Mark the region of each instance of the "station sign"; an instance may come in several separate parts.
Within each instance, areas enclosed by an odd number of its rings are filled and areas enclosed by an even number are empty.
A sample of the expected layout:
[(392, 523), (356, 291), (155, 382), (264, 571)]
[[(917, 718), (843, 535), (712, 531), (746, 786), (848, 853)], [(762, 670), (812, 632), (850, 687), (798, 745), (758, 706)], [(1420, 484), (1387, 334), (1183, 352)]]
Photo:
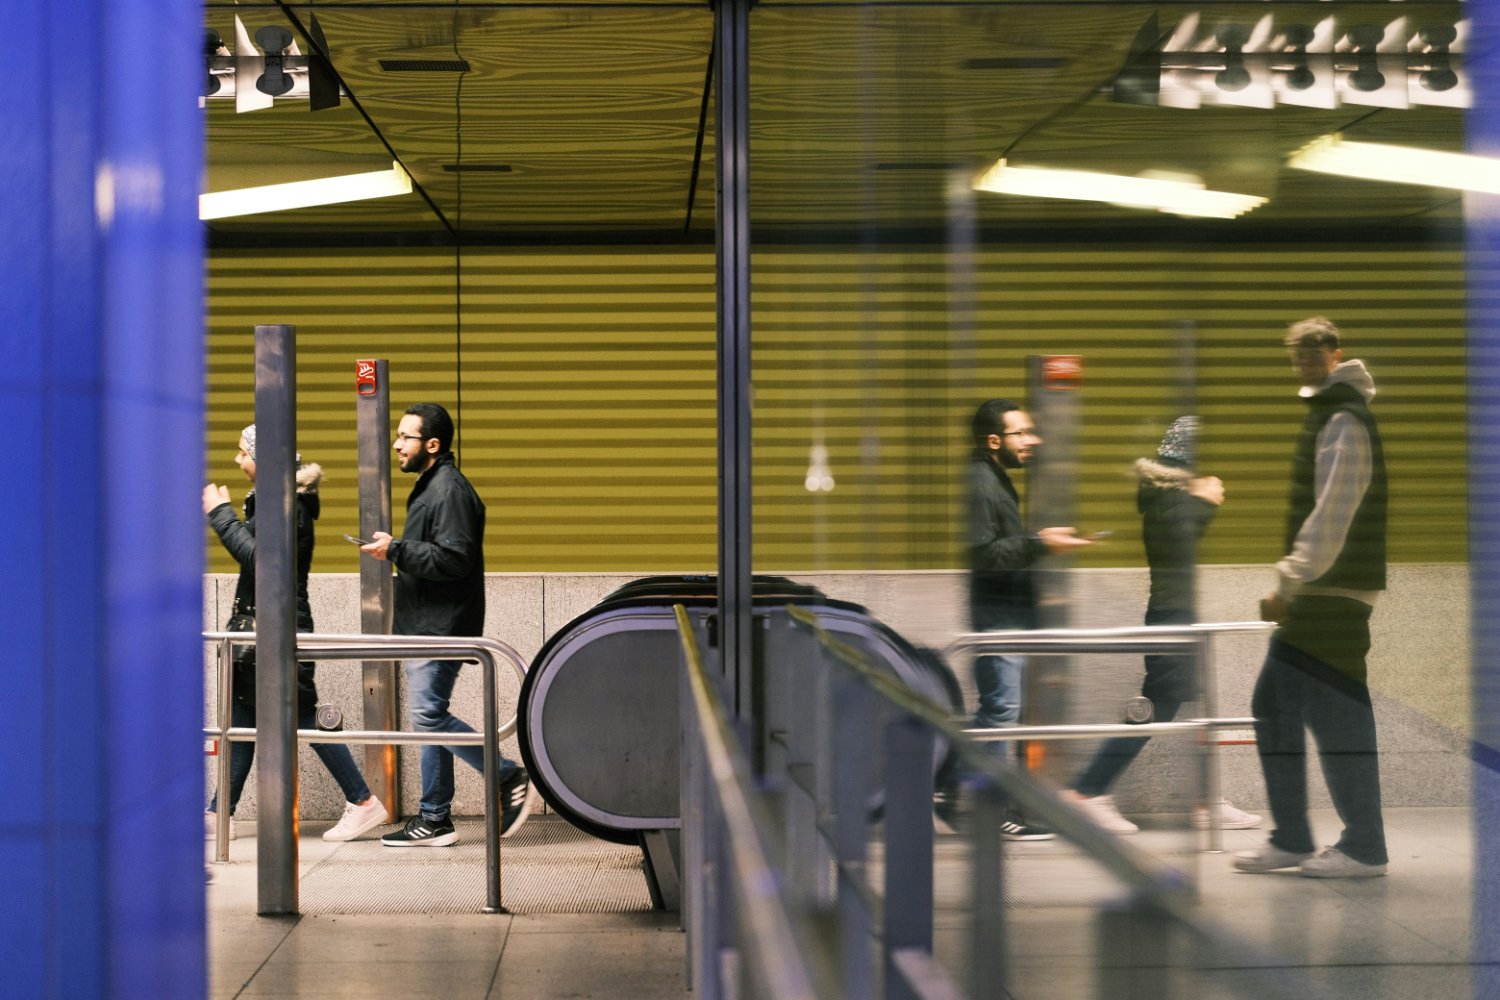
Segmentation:
[(1059, 390), (1075, 390), (1081, 381), (1082, 373), (1082, 357), (1077, 355), (1050, 355), (1042, 357), (1041, 370), (1043, 386), (1048, 389)]
[(375, 395), (378, 391), (377, 376), (377, 364), (375, 360), (356, 360), (356, 390), (358, 395), (363, 396)]

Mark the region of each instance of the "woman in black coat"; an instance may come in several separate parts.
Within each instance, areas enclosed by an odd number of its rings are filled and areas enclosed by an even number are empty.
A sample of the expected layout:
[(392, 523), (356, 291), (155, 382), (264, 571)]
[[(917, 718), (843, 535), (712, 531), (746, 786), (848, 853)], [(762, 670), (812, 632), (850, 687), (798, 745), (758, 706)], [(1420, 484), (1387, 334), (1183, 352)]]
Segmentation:
[[(255, 614), (255, 495), (253, 487), (245, 498), (245, 519), (241, 520), (230, 501), (228, 488), (211, 483), (203, 491), (203, 510), (223, 545), (240, 566), (232, 614)], [(313, 750), (341, 788), (347, 803), (341, 821), (322, 835), (325, 841), (349, 841), (387, 820), (386, 809), (371, 793), (348, 747), (341, 744), (313, 743)], [(314, 545), (314, 523), (321, 509), (317, 490), (323, 474), (320, 465), (300, 463), (296, 476), (297, 626), (299, 632), (311, 632), (314, 628), (307, 587)], [(253, 673), (236, 665), (233, 681), (231, 727), (248, 728), (257, 725)], [(229, 809), (233, 816), (254, 758), (255, 743), (239, 741), (230, 744)], [(313, 662), (298, 663), (298, 728), (315, 729), (317, 695)], [(235, 461), (253, 485), (256, 475), (256, 432), (253, 424), (243, 429)], [(217, 792), (205, 812), (205, 837), (212, 839), (216, 833)]]

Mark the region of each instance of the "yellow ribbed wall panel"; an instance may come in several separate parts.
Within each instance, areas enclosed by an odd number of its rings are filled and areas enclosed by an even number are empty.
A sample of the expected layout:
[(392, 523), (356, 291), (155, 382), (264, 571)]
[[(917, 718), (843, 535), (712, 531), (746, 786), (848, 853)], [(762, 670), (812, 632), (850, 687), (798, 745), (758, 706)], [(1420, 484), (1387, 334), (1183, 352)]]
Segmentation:
[[(1022, 246), (981, 249), (974, 255), (973, 302), (955, 302), (954, 258), (934, 248), (756, 250), (753, 262), (756, 565), (769, 568), (922, 568), (957, 566), (958, 486), (969, 414), (983, 397), (1022, 394), (1022, 358), (1033, 353), (1083, 354), (1077, 519), (1082, 527), (1117, 532), (1085, 564), (1130, 565), (1141, 561), (1131, 462), (1154, 449), (1165, 424), (1177, 414), (1175, 324), (1197, 323), (1198, 411), (1204, 420), (1203, 468), (1224, 477), (1229, 498), (1202, 551), (1210, 562), (1267, 562), (1279, 554), (1291, 445), (1302, 411), (1278, 338), (1285, 323), (1317, 311), (1333, 316), (1374, 372), (1392, 476), (1392, 557), (1410, 562), (1464, 559), (1464, 257), (1451, 249), (1281, 246), (1093, 249)], [(515, 571), (657, 571), (713, 569), (716, 513), (714, 283), (712, 250), (464, 251), (459, 325), (452, 249), (216, 251), (208, 272), (208, 471), (240, 492), (234, 440), (252, 412), (253, 325), (282, 322), (298, 326), (299, 449), (326, 469), (318, 571), (354, 571), (358, 555), (337, 536), (357, 525), (352, 362), (362, 356), (391, 360), (393, 413), (426, 398), (456, 409), (464, 467), (489, 505), (488, 568)], [(803, 484), (813, 444), (825, 445), (837, 484), (833, 494), (809, 494)], [(409, 476), (393, 483), (399, 529)], [(211, 569), (230, 569), (219, 545), (209, 545)]]

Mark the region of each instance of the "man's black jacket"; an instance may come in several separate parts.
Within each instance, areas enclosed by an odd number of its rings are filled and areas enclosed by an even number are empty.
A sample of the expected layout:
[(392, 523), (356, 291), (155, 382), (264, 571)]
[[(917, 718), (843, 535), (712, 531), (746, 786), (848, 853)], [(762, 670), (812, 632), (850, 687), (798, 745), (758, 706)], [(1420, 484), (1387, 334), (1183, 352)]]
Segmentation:
[(481, 636), (485, 611), (483, 541), (486, 508), (465, 476), (455, 466), (451, 452), (445, 452), (420, 476), (409, 497), (403, 536), (391, 543), (387, 556), (396, 568), (393, 632), (406, 635)]

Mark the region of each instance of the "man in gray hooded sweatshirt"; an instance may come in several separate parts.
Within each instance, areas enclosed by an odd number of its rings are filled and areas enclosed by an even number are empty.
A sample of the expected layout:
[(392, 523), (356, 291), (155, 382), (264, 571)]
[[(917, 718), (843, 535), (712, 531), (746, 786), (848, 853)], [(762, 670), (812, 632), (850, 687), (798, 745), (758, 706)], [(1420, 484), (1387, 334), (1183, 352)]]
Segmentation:
[[(1368, 405), (1376, 393), (1373, 381), (1361, 360), (1344, 361), (1337, 328), (1326, 318), (1315, 317), (1292, 324), (1285, 339), (1309, 409), (1295, 452), (1286, 537), (1286, 554), (1276, 565), (1277, 589), (1262, 602), (1262, 616), (1278, 623), (1252, 699), (1258, 750), (1275, 827), (1266, 846), (1236, 855), (1235, 867), (1242, 872), (1261, 873), (1295, 867), (1310, 878), (1384, 876), (1388, 860), (1383, 828), (1375, 722), (1367, 680), (1366, 655), (1370, 646), (1369, 620), (1375, 601), (1386, 585), (1387, 474), (1378, 427)], [(1305, 737), (1309, 728), (1316, 739), (1327, 787), (1344, 828), (1338, 843), (1317, 854), (1307, 814)]]

